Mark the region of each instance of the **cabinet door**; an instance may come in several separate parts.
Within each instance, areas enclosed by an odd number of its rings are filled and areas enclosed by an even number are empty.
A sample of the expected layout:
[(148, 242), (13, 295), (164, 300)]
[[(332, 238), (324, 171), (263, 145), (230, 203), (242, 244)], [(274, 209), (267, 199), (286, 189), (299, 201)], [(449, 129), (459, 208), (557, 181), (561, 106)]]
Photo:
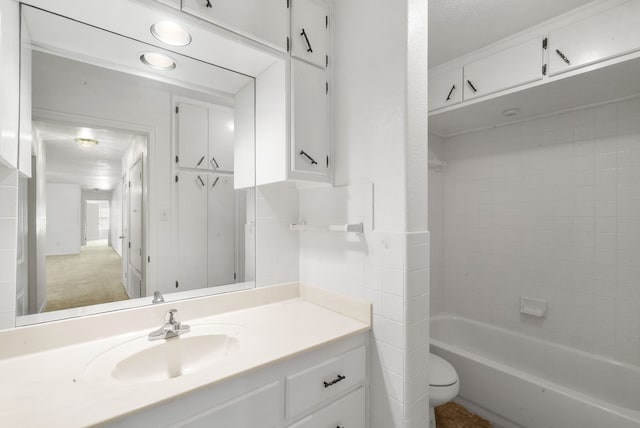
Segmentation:
[(180, 1), (182, 0), (155, 0), (159, 2), (175, 8), (178, 9), (180, 9)]
[(328, 7), (322, 0), (293, 0), (291, 5), (292, 9), (291, 16), (292, 23), (291, 40), (292, 45), (291, 52), (292, 56), (302, 59), (325, 69), (327, 60), (328, 32)]
[(207, 284), (207, 246), (208, 242), (207, 229), (207, 176), (201, 173), (181, 172), (178, 174), (177, 189), (177, 252), (178, 280), (179, 286), (177, 291), (183, 291), (202, 288)]
[(204, 106), (190, 104), (183, 102), (177, 103), (176, 118), (176, 122), (177, 142), (176, 151), (178, 158), (178, 166), (190, 168), (207, 169), (209, 165), (208, 158), (209, 130), (209, 109)]
[(364, 388), (360, 388), (341, 399), (319, 410), (295, 424), (290, 426), (290, 428), (332, 428), (336, 427), (353, 428), (365, 428), (365, 393)]
[(208, 268), (207, 286), (211, 287), (235, 283), (235, 253), (236, 249), (235, 240), (235, 194), (232, 176), (209, 175), (208, 180)]
[(549, 33), (549, 75), (554, 75), (635, 51), (640, 49), (640, 1), (630, 1), (623, 4), (568, 26)]
[(543, 51), (542, 38), (537, 38), (501, 51), (464, 66), (464, 99), (468, 100), (542, 79)]
[(325, 70), (320, 69), (299, 60), (291, 60), (292, 69), (291, 76), (291, 95), (292, 157), (291, 164), (293, 172), (300, 172), (322, 176), (328, 176), (329, 154), (329, 105), (328, 100), (326, 74)]
[(289, 12), (286, 0), (182, 0), (182, 10), (223, 27), (261, 42), (286, 52), (289, 22)]
[(213, 107), (209, 109), (209, 135), (208, 166), (210, 169), (228, 172), (232, 172), (234, 167), (234, 113), (232, 109), (227, 109), (223, 107)]
[(463, 87), (462, 82), (463, 73), (462, 68), (457, 68), (453, 70), (448, 70), (437, 73), (429, 73), (428, 90), (428, 107), (429, 111), (435, 110), (462, 102)]
[(20, 4), (13, 2), (1, 1), (0, 6), (0, 27), (2, 31), (0, 39), (0, 54), (2, 58), (0, 62), (0, 116), (0, 166), (5, 165), (13, 168), (18, 165), (18, 132), (19, 124), (20, 56)]
[(282, 405), (281, 398), (282, 393), (278, 383), (275, 382), (202, 413), (195, 415), (187, 420), (169, 425), (170, 427), (191, 428), (213, 427), (228, 428), (252, 427), (269, 428), (276, 428), (279, 424), (280, 414)]

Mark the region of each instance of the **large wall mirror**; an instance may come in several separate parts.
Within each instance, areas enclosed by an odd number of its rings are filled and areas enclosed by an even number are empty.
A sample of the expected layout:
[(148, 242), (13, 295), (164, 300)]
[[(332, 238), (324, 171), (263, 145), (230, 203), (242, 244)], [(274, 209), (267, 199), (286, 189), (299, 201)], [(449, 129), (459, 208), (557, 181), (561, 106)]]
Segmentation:
[[(16, 325), (22, 325), (148, 304), (160, 293), (165, 301), (249, 288), (255, 285), (255, 77), (237, 72), (191, 55), (187, 57), (163, 45), (142, 41), (22, 4), (21, 103), (32, 107), (21, 115), (21, 126), (32, 127), (32, 177), (19, 179), (19, 241), (17, 268)], [(258, 69), (268, 65), (263, 55)]]

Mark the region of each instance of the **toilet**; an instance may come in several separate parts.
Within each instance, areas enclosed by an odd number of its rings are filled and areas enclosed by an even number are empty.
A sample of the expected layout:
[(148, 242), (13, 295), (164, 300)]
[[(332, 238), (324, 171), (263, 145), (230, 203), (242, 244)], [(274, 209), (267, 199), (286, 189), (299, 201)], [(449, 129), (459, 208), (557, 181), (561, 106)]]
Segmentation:
[(429, 366), (430, 383), (429, 388), (429, 410), (430, 428), (436, 428), (434, 407), (435, 407), (450, 401), (458, 395), (459, 391), (459, 381), (457, 373), (453, 366), (448, 362), (437, 355), (430, 353)]

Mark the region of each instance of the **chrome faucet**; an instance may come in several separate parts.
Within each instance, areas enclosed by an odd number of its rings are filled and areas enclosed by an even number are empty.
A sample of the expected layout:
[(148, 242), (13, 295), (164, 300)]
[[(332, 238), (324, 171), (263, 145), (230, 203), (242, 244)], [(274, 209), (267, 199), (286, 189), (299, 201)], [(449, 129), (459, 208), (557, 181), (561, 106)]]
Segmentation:
[(149, 334), (148, 339), (150, 341), (163, 339), (167, 339), (181, 335), (190, 331), (190, 327), (188, 325), (184, 325), (175, 319), (175, 314), (177, 313), (177, 309), (172, 309), (167, 311), (165, 315), (165, 323), (163, 326)]
[(154, 295), (153, 297), (152, 304), (163, 303), (165, 302), (163, 297), (161, 293), (158, 291), (154, 291)]

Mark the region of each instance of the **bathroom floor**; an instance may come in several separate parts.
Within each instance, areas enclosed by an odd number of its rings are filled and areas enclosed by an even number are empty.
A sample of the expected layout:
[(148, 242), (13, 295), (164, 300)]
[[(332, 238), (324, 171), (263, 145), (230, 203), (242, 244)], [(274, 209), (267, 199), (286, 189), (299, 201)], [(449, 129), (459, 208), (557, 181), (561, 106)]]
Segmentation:
[(470, 412), (462, 406), (454, 402), (450, 402), (434, 408), (435, 409), (436, 423), (439, 428), (492, 428), (492, 424), (488, 421)]

